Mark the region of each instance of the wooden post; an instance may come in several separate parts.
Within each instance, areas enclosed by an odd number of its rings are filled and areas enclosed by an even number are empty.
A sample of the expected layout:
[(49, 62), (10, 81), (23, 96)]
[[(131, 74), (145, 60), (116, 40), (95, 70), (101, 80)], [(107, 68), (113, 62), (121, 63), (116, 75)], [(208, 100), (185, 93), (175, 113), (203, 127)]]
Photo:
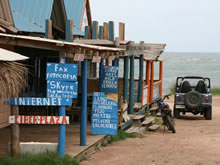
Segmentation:
[[(11, 124), (11, 152), (13, 157), (15, 158), (19, 158), (20, 154), (20, 135), (19, 124)], [(17, 106), (11, 106), (11, 114), (12, 116), (16, 116), (19, 115), (19, 107)]]
[(147, 100), (147, 104), (149, 104), (150, 100), (150, 65), (151, 65), (150, 61), (147, 61), (146, 70), (146, 83), (148, 86), (148, 93)]
[(89, 39), (89, 27), (87, 26), (85, 26), (84, 39)]
[(109, 21), (109, 39), (110, 41), (114, 41), (114, 22), (113, 21)]
[(139, 61), (139, 79), (138, 94), (138, 102), (141, 103), (142, 103), (142, 96), (143, 92), (142, 94), (143, 84), (143, 66), (144, 60), (143, 55), (141, 55)]
[(92, 34), (92, 39), (98, 39), (98, 26), (99, 28), (98, 23), (97, 21), (93, 21), (93, 25)]
[(128, 64), (129, 58), (130, 57), (126, 56), (124, 58), (124, 71), (123, 86), (123, 99), (127, 101), (128, 103)]
[(101, 59), (100, 63), (99, 72), (99, 91), (101, 88), (101, 84), (100, 81), (101, 83), (102, 72), (104, 68), (104, 59)]
[(86, 58), (83, 62), (82, 67), (82, 74), (81, 72), (82, 77), (81, 94), (81, 112), (80, 129), (80, 145), (82, 146), (86, 146), (86, 136), (87, 120), (87, 68), (88, 62)]
[(120, 41), (124, 41), (125, 39), (125, 24), (120, 22), (119, 25), (119, 39)]
[(131, 55), (130, 58), (130, 79), (129, 94), (129, 114), (133, 114), (134, 112), (134, 55)]
[(160, 71), (159, 75), (160, 83), (160, 96), (162, 96), (162, 90), (163, 76), (163, 61), (160, 61)]
[(103, 30), (103, 39), (105, 40), (109, 40), (109, 24), (105, 22), (104, 21)]
[(45, 38), (52, 39), (52, 20), (46, 20), (45, 23), (46, 24), (45, 29)]
[(151, 61), (151, 74), (150, 87), (150, 102), (153, 102), (153, 96), (154, 82), (154, 61)]
[(70, 42), (73, 41), (73, 21), (71, 20), (66, 20), (65, 33), (65, 40)]
[(103, 36), (103, 26), (99, 26), (99, 39), (102, 40)]

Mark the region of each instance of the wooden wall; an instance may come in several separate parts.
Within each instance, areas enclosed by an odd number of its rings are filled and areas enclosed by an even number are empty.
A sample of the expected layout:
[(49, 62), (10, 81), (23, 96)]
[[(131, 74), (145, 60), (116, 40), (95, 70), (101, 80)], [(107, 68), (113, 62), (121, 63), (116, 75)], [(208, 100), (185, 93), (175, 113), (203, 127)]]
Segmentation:
[(3, 128), (9, 126), (9, 121), (8, 120), (11, 112), (10, 111), (10, 106), (9, 105), (5, 105), (1, 104), (0, 107), (0, 128)]

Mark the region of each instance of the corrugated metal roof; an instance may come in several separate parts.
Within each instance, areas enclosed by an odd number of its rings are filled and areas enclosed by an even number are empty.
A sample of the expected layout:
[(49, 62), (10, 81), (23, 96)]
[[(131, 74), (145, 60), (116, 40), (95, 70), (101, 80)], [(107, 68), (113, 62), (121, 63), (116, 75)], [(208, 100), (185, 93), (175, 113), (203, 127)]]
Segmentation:
[(2, 19), (6, 21), (12, 25), (14, 25), (13, 19), (10, 6), (9, 3), (9, 1), (7, 0), (0, 0), (0, 19)]
[(45, 21), (46, 19), (50, 19), (51, 15), (52, 8), (53, 4), (53, 0), (10, 0), (10, 5), (12, 9), (13, 18), (14, 18), (15, 27), (19, 29), (20, 31), (31, 32), (36, 32), (45, 33)]
[(29, 57), (24, 56), (14, 52), (10, 51), (0, 48), (0, 61), (17, 61), (29, 59)]
[(80, 29), (81, 20), (82, 20), (83, 11), (85, 0), (64, 0), (64, 2), (66, 10), (67, 17), (69, 20), (73, 20), (74, 24), (74, 28), (73, 31), (74, 35), (80, 35), (84, 36), (84, 32)]

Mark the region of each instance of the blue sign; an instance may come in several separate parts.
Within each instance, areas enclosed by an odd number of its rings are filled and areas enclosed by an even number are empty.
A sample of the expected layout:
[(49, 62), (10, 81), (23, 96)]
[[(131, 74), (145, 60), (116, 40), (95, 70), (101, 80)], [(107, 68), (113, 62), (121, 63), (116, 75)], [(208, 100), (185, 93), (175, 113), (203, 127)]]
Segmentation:
[(101, 83), (100, 91), (102, 92), (113, 93), (117, 93), (118, 83), (118, 67), (112, 66), (104, 66), (104, 70), (101, 73), (100, 83)]
[(68, 106), (72, 105), (72, 99), (56, 98), (39, 98), (35, 97), (31, 98), (27, 97), (20, 97), (18, 98), (11, 98), (7, 104), (12, 105), (29, 106)]
[(72, 82), (56, 81), (47, 81), (47, 97), (51, 97), (68, 98), (77, 98), (78, 82)]
[(117, 133), (117, 125), (118, 107), (118, 103), (115, 101), (108, 99), (105, 93), (101, 92), (94, 92), (93, 94), (92, 113), (92, 121), (91, 126), (92, 134), (105, 135), (116, 135)]
[(63, 81), (77, 81), (77, 80), (78, 65), (76, 64), (69, 64), (53, 63), (47, 63), (47, 67), (46, 80), (50, 80)]

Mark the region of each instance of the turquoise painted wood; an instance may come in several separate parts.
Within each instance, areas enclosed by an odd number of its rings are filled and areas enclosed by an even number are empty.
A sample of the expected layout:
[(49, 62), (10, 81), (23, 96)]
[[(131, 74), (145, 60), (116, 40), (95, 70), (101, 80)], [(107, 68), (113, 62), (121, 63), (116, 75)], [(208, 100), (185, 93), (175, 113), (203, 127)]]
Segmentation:
[(49, 20), (47, 20), (49, 19), (45, 20), (45, 38), (49, 38)]
[(114, 22), (113, 21), (109, 21), (109, 39), (110, 41), (114, 41)]
[(82, 146), (86, 146), (86, 137), (87, 121), (87, 70), (88, 60), (87, 62), (86, 58), (82, 64), (82, 71), (81, 76), (82, 74), (82, 79), (81, 83), (82, 81), (81, 94), (82, 94), (81, 99), (81, 105), (82, 109), (81, 112), (80, 129), (80, 145)]
[(99, 33), (98, 38), (101, 40), (103, 37), (103, 26), (99, 26)]
[(130, 56), (130, 79), (129, 94), (129, 109), (128, 113), (130, 114), (133, 114), (134, 112), (134, 55)]
[(73, 41), (72, 37), (73, 39), (72, 35), (73, 37), (72, 31), (71, 20), (66, 20), (65, 33), (65, 40), (69, 42)]
[(97, 30), (98, 26), (98, 22), (97, 21), (93, 21), (93, 25), (92, 34), (92, 39), (97, 39), (97, 32), (98, 34)]
[(138, 102), (141, 103), (142, 103), (142, 96), (143, 82), (143, 70), (144, 60), (143, 55), (141, 55), (139, 61), (139, 78), (138, 93)]
[(129, 70), (128, 66), (129, 58), (127, 55), (125, 58), (124, 56), (124, 70), (123, 85), (123, 100), (126, 100), (128, 103), (128, 68)]
[(85, 31), (84, 38), (86, 39), (90, 38), (88, 37), (89, 35), (89, 30), (88, 26), (85, 26)]

